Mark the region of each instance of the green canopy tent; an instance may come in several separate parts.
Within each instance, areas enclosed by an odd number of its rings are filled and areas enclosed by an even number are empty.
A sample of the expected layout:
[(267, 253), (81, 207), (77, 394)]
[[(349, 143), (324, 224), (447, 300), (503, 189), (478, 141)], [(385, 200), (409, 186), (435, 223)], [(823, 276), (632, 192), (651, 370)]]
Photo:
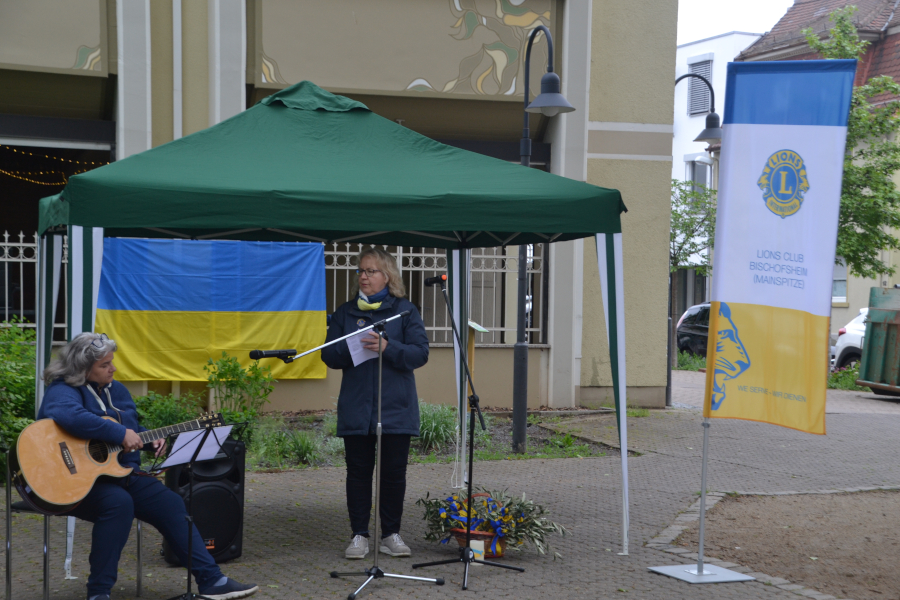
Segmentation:
[[(69, 234), (69, 336), (93, 329), (103, 237), (151, 237), (277, 241), (353, 242), (446, 248), (457, 257), (450, 265), (466, 265), (467, 249), (560, 241), (596, 236), (623, 457), (623, 544), (626, 553), (628, 519), (625, 408), (625, 367), (620, 215), (625, 209), (620, 193), (444, 145), (370, 112), (365, 105), (303, 82), (269, 96), (241, 114), (208, 129), (71, 178), (62, 193), (40, 201), (41, 287), (39, 310), (39, 369), (48, 358), (56, 303), (54, 288), (63, 233)], [(463, 299), (455, 309), (465, 309), (465, 277), (456, 277), (455, 296)], [(465, 413), (463, 386), (461, 412)]]

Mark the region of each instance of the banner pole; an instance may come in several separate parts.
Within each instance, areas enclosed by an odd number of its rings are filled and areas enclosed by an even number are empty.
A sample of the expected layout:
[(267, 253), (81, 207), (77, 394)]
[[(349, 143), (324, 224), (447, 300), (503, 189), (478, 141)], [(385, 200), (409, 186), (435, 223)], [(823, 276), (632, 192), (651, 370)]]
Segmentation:
[(702, 424), (703, 428), (702, 462), (701, 477), (700, 507), (699, 526), (699, 543), (698, 554), (697, 575), (704, 575), (704, 557), (706, 498), (707, 465), (708, 451), (708, 446), (710, 423), (707, 417)]

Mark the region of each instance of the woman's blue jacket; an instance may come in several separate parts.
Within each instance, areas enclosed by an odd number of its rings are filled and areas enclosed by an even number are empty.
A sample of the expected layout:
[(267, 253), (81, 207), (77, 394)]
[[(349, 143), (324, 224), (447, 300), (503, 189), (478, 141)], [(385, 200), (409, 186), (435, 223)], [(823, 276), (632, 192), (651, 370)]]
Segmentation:
[[(383, 352), (382, 432), (386, 434), (404, 434), (418, 436), (420, 428), (418, 398), (413, 371), (427, 363), (429, 353), (428, 340), (422, 318), (413, 304), (405, 298), (396, 298), (389, 295), (375, 311), (360, 310), (355, 299), (340, 306), (331, 317), (326, 340), (331, 341), (407, 310), (410, 314), (387, 324), (385, 330), (389, 342)], [(378, 377), (378, 359), (372, 359), (354, 367), (346, 340), (322, 349), (322, 359), (329, 368), (343, 370), (343, 376), (338, 403), (337, 436), (375, 434), (377, 421)]]
[[(135, 404), (128, 390), (117, 380), (108, 385), (113, 406), (121, 412), (108, 407), (105, 412), (86, 384), (78, 387), (70, 386), (60, 379), (52, 383), (45, 392), (38, 415), (39, 419), (50, 418), (71, 435), (83, 439), (95, 439), (115, 444), (122, 444), (127, 428), (139, 433), (147, 430), (139, 423)], [(140, 451), (128, 452), (122, 451), (119, 455), (119, 462), (122, 466), (140, 469)], [(103, 387), (99, 394), (105, 405), (107, 398)], [(114, 417), (113, 421), (101, 419), (105, 416)]]

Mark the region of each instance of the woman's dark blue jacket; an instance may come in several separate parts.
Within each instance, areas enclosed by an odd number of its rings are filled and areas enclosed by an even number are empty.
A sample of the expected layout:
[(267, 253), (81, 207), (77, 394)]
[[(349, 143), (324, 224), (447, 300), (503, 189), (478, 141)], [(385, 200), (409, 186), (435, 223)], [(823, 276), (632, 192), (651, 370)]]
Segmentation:
[[(388, 295), (377, 310), (369, 311), (360, 310), (355, 299), (340, 306), (331, 317), (326, 341), (331, 341), (407, 310), (410, 314), (387, 324), (385, 330), (389, 342), (383, 352), (382, 430), (385, 434), (404, 434), (418, 436), (420, 428), (418, 400), (413, 370), (426, 364), (429, 352), (428, 341), (423, 321), (418, 311), (410, 301)], [(375, 434), (377, 421), (378, 377), (378, 359), (371, 359), (354, 368), (346, 340), (321, 350), (322, 361), (331, 369), (342, 369), (343, 376), (338, 403), (337, 436)]]
[[(117, 380), (108, 385), (113, 406), (122, 413), (118, 413), (109, 407), (104, 411), (86, 384), (78, 387), (70, 386), (60, 379), (53, 382), (46, 390), (38, 415), (39, 419), (50, 418), (71, 435), (83, 439), (97, 439), (117, 445), (123, 443), (127, 428), (139, 433), (147, 429), (139, 424), (136, 407), (128, 390)], [(140, 469), (140, 451), (128, 452), (122, 451), (119, 455), (119, 461), (122, 466)], [(107, 400), (105, 392), (101, 389), (99, 394), (105, 404)], [(113, 421), (101, 419), (105, 416), (114, 417)], [(120, 415), (123, 422), (117, 421)]]

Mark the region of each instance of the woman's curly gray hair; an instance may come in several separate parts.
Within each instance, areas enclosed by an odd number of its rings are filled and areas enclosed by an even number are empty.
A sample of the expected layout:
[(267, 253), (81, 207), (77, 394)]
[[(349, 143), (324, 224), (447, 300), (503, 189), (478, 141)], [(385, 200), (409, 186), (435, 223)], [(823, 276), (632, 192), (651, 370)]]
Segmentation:
[(61, 378), (70, 386), (77, 387), (85, 384), (87, 376), (96, 362), (104, 357), (109, 353), (117, 350), (116, 342), (103, 335), (87, 332), (76, 335), (65, 347), (60, 350), (58, 356), (43, 372), (43, 378), (46, 385), (50, 385), (54, 381)]

